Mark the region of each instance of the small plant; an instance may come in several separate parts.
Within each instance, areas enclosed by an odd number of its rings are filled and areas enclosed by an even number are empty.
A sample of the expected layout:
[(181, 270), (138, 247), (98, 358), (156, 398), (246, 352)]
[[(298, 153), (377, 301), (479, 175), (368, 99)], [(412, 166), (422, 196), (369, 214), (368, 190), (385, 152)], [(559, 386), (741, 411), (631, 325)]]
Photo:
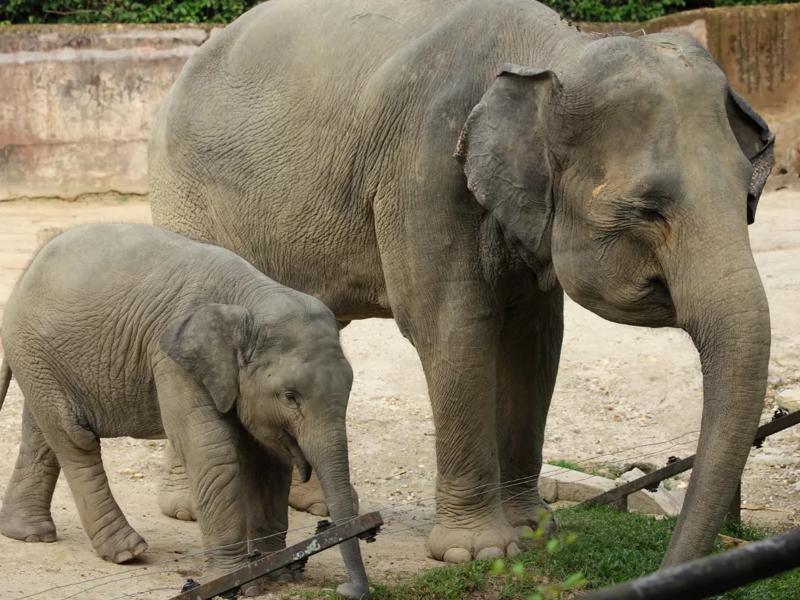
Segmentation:
[[(528, 540), (543, 545), (547, 555), (554, 555), (564, 548), (574, 543), (578, 536), (572, 532), (562, 532), (555, 536), (546, 535), (554, 517), (549, 511), (541, 510), (537, 516), (538, 525), (536, 529), (522, 536)], [(541, 583), (536, 585), (535, 590), (526, 596), (526, 600), (559, 600), (564, 592), (575, 590), (585, 586), (587, 581), (581, 572), (575, 572), (566, 577), (563, 581)], [(520, 561), (513, 561), (509, 564), (503, 559), (496, 559), (490, 567), (490, 573), (495, 576), (507, 575), (513, 579), (522, 579), (526, 574), (526, 565)]]

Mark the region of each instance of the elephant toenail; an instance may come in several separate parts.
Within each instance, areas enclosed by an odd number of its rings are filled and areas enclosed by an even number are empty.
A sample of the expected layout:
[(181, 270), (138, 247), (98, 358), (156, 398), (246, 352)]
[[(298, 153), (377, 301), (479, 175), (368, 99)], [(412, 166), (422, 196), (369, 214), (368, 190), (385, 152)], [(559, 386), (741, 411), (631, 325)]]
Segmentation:
[(117, 554), (114, 559), (114, 562), (119, 564), (130, 560), (133, 558), (133, 554), (129, 551), (126, 550)]
[(504, 556), (503, 550), (497, 547), (488, 547), (479, 551), (476, 558), (480, 560), (492, 558), (500, 558)]
[(451, 548), (444, 553), (443, 560), (448, 563), (452, 563), (456, 564), (470, 561), (472, 558), (471, 552), (463, 548)]
[(520, 539), (524, 541), (529, 541), (533, 539), (534, 531), (530, 526), (524, 525), (516, 528), (516, 532)]
[(40, 539), (38, 535), (34, 534), (35, 535), (30, 535), (26, 537), (24, 541), (26, 542), (33, 543), (40, 542)]

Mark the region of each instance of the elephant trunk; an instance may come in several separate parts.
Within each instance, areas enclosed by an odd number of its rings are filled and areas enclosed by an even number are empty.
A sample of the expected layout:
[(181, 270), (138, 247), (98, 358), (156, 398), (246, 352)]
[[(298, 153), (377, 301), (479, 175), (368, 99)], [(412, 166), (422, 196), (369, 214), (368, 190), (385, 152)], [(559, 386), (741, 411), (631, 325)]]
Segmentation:
[(709, 246), (700, 252), (691, 252), (694, 261), (690, 268), (677, 271), (670, 288), (679, 326), (687, 331), (698, 350), (702, 366), (704, 399), (700, 434), (695, 462), (685, 502), (662, 565), (671, 566), (708, 554), (732, 501), (748, 456), (763, 408), (770, 348), (770, 322), (766, 297), (744, 231), (744, 243), (739, 245), (739, 252), (727, 253), (725, 259), (710, 257)]
[[(342, 433), (326, 443), (320, 444), (318, 439), (308, 444), (300, 443), (312, 466), (316, 471), (334, 524), (340, 524), (357, 517), (352, 494), (349, 473), (349, 465), (345, 427), (343, 423), (341, 427)], [(345, 598), (358, 599), (366, 599), (369, 593), (368, 582), (360, 551), (358, 538), (355, 538), (340, 544), (341, 553), (350, 581), (342, 584), (337, 589), (337, 593)]]

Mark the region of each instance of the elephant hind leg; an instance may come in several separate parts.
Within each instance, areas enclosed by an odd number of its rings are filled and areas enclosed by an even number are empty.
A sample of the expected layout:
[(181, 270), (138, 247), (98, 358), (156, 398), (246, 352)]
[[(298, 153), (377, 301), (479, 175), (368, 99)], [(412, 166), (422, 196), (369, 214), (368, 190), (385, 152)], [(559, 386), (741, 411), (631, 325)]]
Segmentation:
[(187, 521), (197, 520), (197, 512), (190, 488), (184, 462), (177, 453), (172, 443), (168, 441), (164, 451), (164, 459), (165, 473), (158, 494), (158, 504), (161, 511), (166, 516), (177, 519)]
[(60, 468), (56, 455), (48, 445), (43, 434), (25, 404), (22, 414), (22, 434), (18, 458), (6, 490), (0, 515), (0, 532), (7, 537), (28, 542), (52, 542), (56, 540), (56, 529), (50, 511), (52, 497), (59, 474)]
[(49, 423), (43, 426), (51, 445), (57, 456), (75, 500), (83, 527), (97, 553), (105, 560), (119, 564), (129, 561), (141, 554), (148, 548), (145, 540), (130, 526), (112, 494), (102, 462), (99, 441), (93, 433), (80, 427), (77, 423)]

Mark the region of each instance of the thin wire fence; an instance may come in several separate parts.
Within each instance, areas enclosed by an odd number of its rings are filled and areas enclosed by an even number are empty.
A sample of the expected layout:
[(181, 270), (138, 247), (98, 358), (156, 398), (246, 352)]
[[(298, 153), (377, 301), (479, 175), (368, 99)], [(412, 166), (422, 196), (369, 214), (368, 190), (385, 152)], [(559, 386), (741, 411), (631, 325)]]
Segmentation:
[[(27, 600), (33, 598), (44, 600), (45, 595), (55, 592), (62, 594), (69, 588), (78, 588), (68, 596), (58, 595), (59, 600), (69, 600), (103, 587), (126, 582), (128, 590), (117, 598), (128, 598), (168, 590), (175, 594), (179, 586), (150, 588), (136, 592), (129, 589), (131, 581), (146, 576), (156, 576), (174, 573), (178, 576), (177, 565), (189, 560), (203, 557), (216, 551), (226, 549), (244, 542), (230, 544), (209, 548), (126, 570), (125, 572), (108, 574), (54, 586), (19, 597), (15, 600)], [(616, 462), (638, 462), (655, 455), (676, 452), (697, 444), (697, 438), (683, 439), (700, 433), (695, 429), (669, 439), (622, 448), (575, 461), (575, 465), (584, 466), (605, 462), (614, 457)], [(365, 503), (372, 509), (380, 511), (385, 523), (379, 539), (412, 531), (424, 536), (433, 521), (432, 515), (411, 525), (404, 521), (404, 517), (435, 501), (436, 495), (387, 505), (370, 500)], [(503, 501), (508, 501), (530, 492), (532, 485), (539, 479), (537, 474), (491, 484), (482, 484), (469, 489), (469, 493), (461, 498), (469, 499), (487, 494), (504, 493)], [(306, 525), (260, 537), (246, 540), (248, 549), (252, 544), (292, 533), (307, 532), (308, 537), (314, 534), (315, 525)], [(566, 473), (572, 469), (560, 468), (550, 474)], [(588, 473), (584, 478), (575, 479), (575, 484), (594, 476)], [(524, 485), (523, 490), (507, 495), (511, 490)], [(662, 447), (642, 454), (641, 449)], [(165, 565), (172, 565), (169, 569), (152, 570)], [(393, 529), (393, 525), (404, 525), (399, 529)], [(344, 524), (358, 517), (337, 523)], [(242, 558), (248, 555), (243, 553)]]

